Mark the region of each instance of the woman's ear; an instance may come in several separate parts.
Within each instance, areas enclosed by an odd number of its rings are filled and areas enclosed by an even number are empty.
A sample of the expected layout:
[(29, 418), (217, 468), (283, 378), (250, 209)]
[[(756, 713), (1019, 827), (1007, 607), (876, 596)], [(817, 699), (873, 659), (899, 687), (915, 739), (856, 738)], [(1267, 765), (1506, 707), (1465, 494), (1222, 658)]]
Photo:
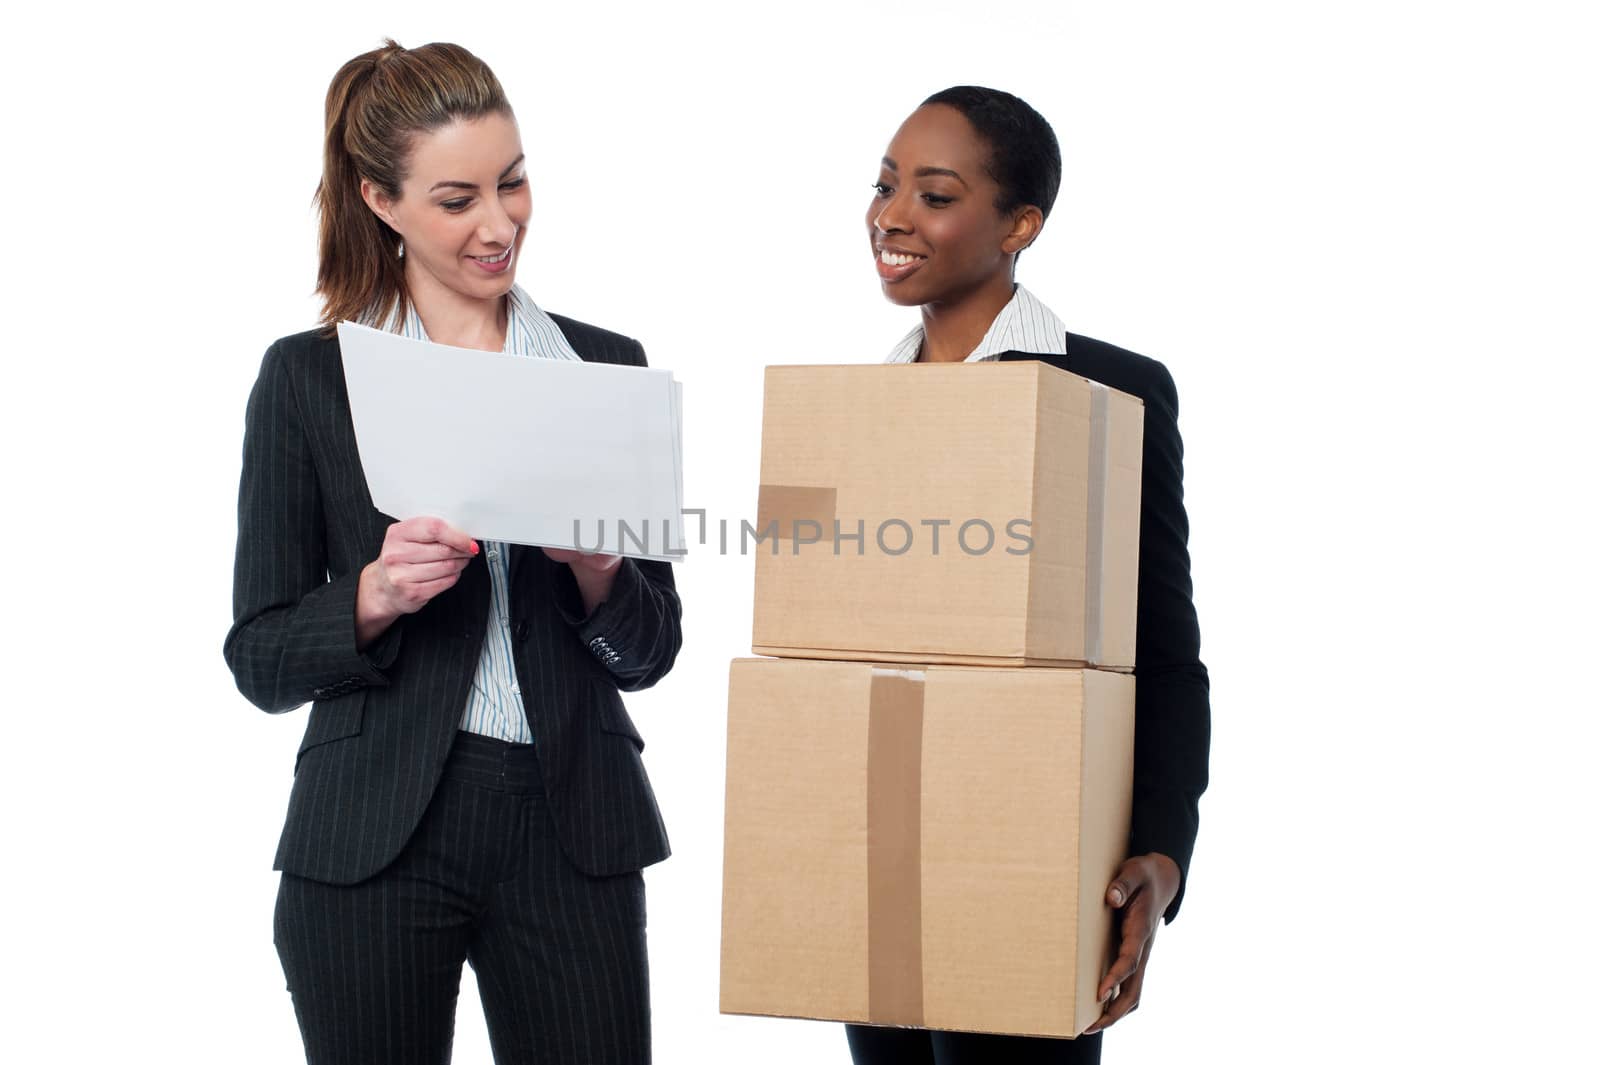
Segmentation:
[(1018, 209), (1013, 216), (1011, 229), (1002, 242), (1002, 250), (1008, 254), (1016, 254), (1028, 247), (1037, 237), (1042, 229), (1044, 218), (1039, 208), (1033, 205), (1027, 205)]
[(397, 229), (392, 212), (393, 200), (381, 189), (368, 179), (363, 178), (360, 183), (359, 189), (362, 199), (373, 212), (385, 223), (393, 229)]

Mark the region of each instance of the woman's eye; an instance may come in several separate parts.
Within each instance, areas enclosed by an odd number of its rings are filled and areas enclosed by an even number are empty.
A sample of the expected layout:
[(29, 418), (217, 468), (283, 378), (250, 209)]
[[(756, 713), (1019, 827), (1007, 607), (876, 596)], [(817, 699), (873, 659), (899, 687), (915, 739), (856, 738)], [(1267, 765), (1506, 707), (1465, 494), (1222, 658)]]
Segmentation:
[(874, 182), (871, 187), (875, 190), (876, 195), (881, 198), (892, 194), (893, 188), (885, 183), (881, 182)]
[(456, 199), (454, 200), (441, 201), (441, 206), (450, 211), (458, 212), (470, 204), (470, 199)]
[(939, 207), (946, 206), (954, 201), (954, 197), (941, 196), (930, 193), (926, 193), (922, 195), (924, 199), (930, 206)]
[(526, 176), (517, 179), (503, 183), (499, 186), (502, 191), (511, 191), (523, 187), (527, 182)]

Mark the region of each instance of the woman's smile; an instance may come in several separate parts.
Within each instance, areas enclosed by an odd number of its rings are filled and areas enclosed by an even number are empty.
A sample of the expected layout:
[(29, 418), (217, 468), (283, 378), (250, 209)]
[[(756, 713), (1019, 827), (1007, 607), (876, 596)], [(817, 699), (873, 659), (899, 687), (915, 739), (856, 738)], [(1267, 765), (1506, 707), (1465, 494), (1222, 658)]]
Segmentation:
[(913, 273), (927, 260), (927, 256), (886, 247), (879, 247), (877, 257), (877, 270), (881, 280), (887, 284), (896, 283)]
[(500, 273), (509, 268), (515, 247), (514, 243), (509, 245), (501, 252), (485, 256), (476, 256), (472, 255), (466, 256), (485, 271), (494, 274)]

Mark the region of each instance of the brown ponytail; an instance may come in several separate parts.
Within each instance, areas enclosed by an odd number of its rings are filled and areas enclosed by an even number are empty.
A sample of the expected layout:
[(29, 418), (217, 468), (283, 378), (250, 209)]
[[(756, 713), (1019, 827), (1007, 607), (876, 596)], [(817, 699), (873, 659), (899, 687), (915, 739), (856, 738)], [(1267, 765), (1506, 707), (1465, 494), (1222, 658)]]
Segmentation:
[(378, 326), (407, 301), (399, 236), (366, 205), (359, 192), (364, 178), (393, 198), (398, 199), (408, 166), (411, 138), (461, 119), (512, 112), (497, 79), (485, 63), (460, 46), (438, 42), (409, 51), (388, 38), (383, 47), (350, 60), (334, 76), (326, 97), (323, 172), (315, 200), (319, 215), (319, 265), (316, 291), (324, 301), (321, 324), (330, 335), (338, 321), (348, 319)]

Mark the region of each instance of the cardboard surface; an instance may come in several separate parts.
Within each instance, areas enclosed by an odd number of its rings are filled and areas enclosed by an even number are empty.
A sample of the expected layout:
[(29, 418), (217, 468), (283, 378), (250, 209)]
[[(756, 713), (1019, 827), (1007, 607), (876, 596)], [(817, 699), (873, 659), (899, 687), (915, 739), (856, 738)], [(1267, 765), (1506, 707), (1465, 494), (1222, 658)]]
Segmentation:
[(851, 662), (739, 659), (731, 665), (724, 865), (721, 1009), (728, 1012), (1053, 1036), (1077, 1035), (1100, 1014), (1093, 992), (1110, 959), (1113, 916), (1101, 897), (1126, 848), (1131, 802), (1134, 681), (1128, 675), (1071, 669), (934, 666), (913, 669)]
[(753, 645), (757, 653), (841, 660), (1018, 665), (1084, 665), (1130, 671), (1133, 665), (1143, 407), (1139, 400), (1038, 362), (952, 365), (784, 366), (767, 368), (758, 530), (770, 538), (757, 545)]

